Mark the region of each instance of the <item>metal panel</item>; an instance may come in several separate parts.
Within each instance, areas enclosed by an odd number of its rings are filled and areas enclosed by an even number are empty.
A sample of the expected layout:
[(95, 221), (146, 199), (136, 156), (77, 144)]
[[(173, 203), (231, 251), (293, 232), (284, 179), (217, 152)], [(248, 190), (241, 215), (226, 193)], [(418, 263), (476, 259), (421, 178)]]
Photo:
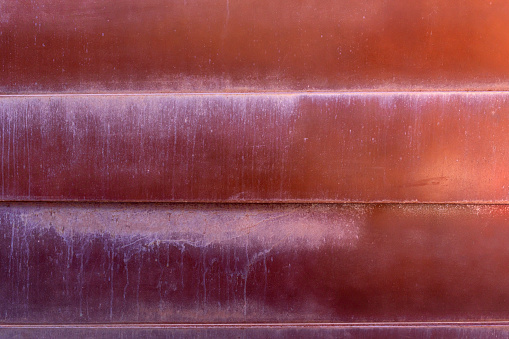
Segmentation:
[(37, 92), (169, 91), (311, 90), (369, 89), (384, 90), (419, 89), (509, 89), (509, 5), (506, 1), (462, 0), (390, 0), (384, 1), (354, 0), (181, 0), (116, 0), (0, 0), (0, 91), (4, 93)]
[(509, 310), (509, 246), (509, 206), (447, 205), (326, 205), (263, 205), (117, 204), (3, 203), (0, 209), (0, 315), (2, 323), (182, 323), (385, 322), (495, 321), (507, 318)]
[(1, 200), (82, 200), (113, 201), (316, 202), (508, 202), (509, 190), (509, 104), (507, 92), (408, 92), (404, 93), (256, 94), (220, 95), (91, 95), (9, 96), (0, 98), (1, 152)]
[(507, 337), (508, 330), (509, 268), (509, 204), (509, 198), (509, 105), (509, 4), (501, 1), (369, 0), (145, 0), (0, 0), (0, 174), (0, 337), (200, 337), (424, 337)]
[(386, 324), (374, 323), (365, 325), (357, 324), (334, 325), (326, 324), (294, 324), (266, 325), (254, 324), (243, 326), (199, 326), (183, 326), (175, 327), (160, 325), (146, 325), (134, 326), (124, 325), (114, 326), (94, 325), (89, 327), (83, 326), (63, 326), (59, 325), (42, 327), (16, 326), (4, 328), (0, 325), (0, 336), (11, 338), (37, 339), (70, 338), (125, 339), (130, 338), (200, 338), (256, 338), (347, 338), (393, 338), (397, 337), (412, 338), (506, 338), (509, 334), (509, 325), (501, 323), (430, 324), (426, 323), (416, 324)]

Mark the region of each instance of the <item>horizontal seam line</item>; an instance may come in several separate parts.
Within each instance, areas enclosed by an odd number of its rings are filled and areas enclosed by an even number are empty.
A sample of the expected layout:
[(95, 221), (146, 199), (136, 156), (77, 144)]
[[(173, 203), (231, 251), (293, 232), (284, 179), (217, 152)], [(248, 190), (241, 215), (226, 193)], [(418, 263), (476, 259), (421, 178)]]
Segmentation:
[(381, 202), (377, 201), (370, 202), (356, 201), (301, 201), (297, 200), (279, 201), (199, 201), (201, 200), (193, 201), (137, 200), (76, 200), (69, 199), (67, 200), (0, 200), (0, 204), (17, 203), (23, 203), (27, 204), (34, 203), (62, 204), (69, 203), (77, 204), (75, 203), (112, 204), (168, 204), (181, 205), (190, 204), (213, 205), (283, 205), (287, 204), (298, 205), (453, 205), (466, 206), (470, 205), (474, 206), (509, 206), (509, 201), (495, 202), (472, 201), (428, 202), (402, 201), (385, 201)]
[(309, 328), (367, 328), (374, 327), (397, 328), (434, 327), (466, 327), (509, 326), (509, 321), (477, 322), (474, 321), (470, 322), (394, 322), (350, 323), (178, 323), (174, 324), (168, 323), (112, 323), (78, 324), (74, 323), (64, 324), (24, 324), (20, 323), (0, 324), (0, 329), (12, 328), (41, 329), (45, 328), (52, 329), (70, 329), (74, 328), (91, 329), (137, 329), (141, 329), (145, 328), (150, 329), (156, 328), (167, 329), (182, 329), (231, 328), (294, 328), (298, 327)]
[(459, 90), (443, 91), (438, 91), (299, 91), (277, 92), (187, 92), (142, 92), (124, 93), (120, 92), (88, 93), (52, 93), (0, 94), (0, 98), (21, 97), (100, 97), (104, 96), (119, 97), (123, 96), (128, 97), (132, 96), (136, 97), (141, 96), (307, 96), (323, 96), (346, 95), (358, 96), (369, 95), (422, 95), (473, 94), (489, 95), (498, 94), (509, 94), (509, 90), (478, 90), (465, 90), (463, 91)]

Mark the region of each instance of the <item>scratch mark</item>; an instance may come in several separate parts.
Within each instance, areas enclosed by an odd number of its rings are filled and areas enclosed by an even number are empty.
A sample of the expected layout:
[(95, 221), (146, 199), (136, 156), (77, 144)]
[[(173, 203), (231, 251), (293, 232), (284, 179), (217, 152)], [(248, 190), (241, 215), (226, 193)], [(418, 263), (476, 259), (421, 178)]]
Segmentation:
[(26, 291), (26, 311), (28, 315), (28, 311), (30, 296), (30, 250), (28, 236), (28, 228), (26, 216), (22, 216), (22, 218), (24, 226), (24, 234), (26, 249), (26, 268), (27, 272)]
[(149, 238), (149, 236), (143, 236), (145, 237), (140, 237), (140, 238), (128, 244), (121, 246), (120, 249), (124, 249), (125, 248), (133, 245), (143, 240), (145, 240)]
[(26, 107), (25, 118), (25, 143), (27, 150), (27, 154), (28, 174), (28, 197), (32, 196), (31, 195), (31, 170), (30, 151), (30, 147), (28, 133), (29, 130), (28, 125), (28, 109), (29, 105), (28, 103)]
[(244, 308), (243, 313), (244, 311), (244, 316), (247, 316), (247, 284), (248, 276), (250, 268), (249, 261), (250, 261), (249, 256), (248, 247), (249, 239), (249, 235), (248, 235), (246, 240), (245, 247), (245, 251), (248, 265), (247, 266), (244, 273)]
[[(124, 264), (126, 272), (126, 283), (124, 287), (123, 296), (124, 301), (126, 300), (127, 288), (128, 290), (129, 282), (129, 269), (128, 265), (130, 258), (131, 257), (126, 255), (124, 257)], [(125, 257), (127, 256), (127, 258)]]
[(80, 256), (80, 264), (79, 283), (80, 287), (79, 288), (79, 312), (81, 318), (83, 315), (83, 290), (84, 286), (83, 283), (84, 263), (83, 257), (84, 249), (82, 248)]
[(12, 222), (11, 235), (10, 253), (9, 258), (9, 267), (8, 272), (10, 277), (12, 278), (12, 273), (11, 275), (13, 256), (14, 242), (15, 226), (15, 222)]
[(2, 157), (1, 161), (2, 169), (2, 196), (5, 196), (5, 182), (4, 175), (5, 177), (4, 170), (4, 144), (5, 126), (5, 116), (6, 115), (2, 114)]
[(137, 312), (137, 318), (139, 321), (140, 313), (140, 307), (139, 298), (140, 290), (141, 276), (141, 272), (143, 264), (143, 260), (144, 252), (142, 249), (141, 253), (140, 264), (138, 270), (137, 293), (136, 291)]
[(252, 225), (248, 226), (245, 227), (241, 229), (243, 231), (250, 230), (260, 225), (269, 221), (277, 220), (291, 215), (292, 213), (293, 215), (293, 211), (280, 215), (264, 219)]
[(181, 274), (181, 284), (182, 290), (183, 292), (184, 284), (184, 258), (185, 244), (182, 244), (181, 247), (181, 260), (180, 264)]

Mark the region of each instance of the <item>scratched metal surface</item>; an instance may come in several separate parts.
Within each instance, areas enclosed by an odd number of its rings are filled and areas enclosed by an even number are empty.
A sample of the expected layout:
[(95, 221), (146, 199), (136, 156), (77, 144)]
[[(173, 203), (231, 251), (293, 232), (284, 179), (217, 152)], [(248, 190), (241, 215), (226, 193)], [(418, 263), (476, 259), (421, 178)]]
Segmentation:
[(505, 92), (405, 92), (401, 93), (257, 94), (217, 95), (93, 95), (8, 96), (0, 98), (1, 200), (76, 200), (115, 201), (316, 202), (508, 202), (509, 184), (509, 94)]
[(0, 323), (64, 324), (89, 323), (179, 323), (389, 322), (494, 321), (507, 319), (509, 308), (509, 267), (509, 205), (372, 205), (317, 205), (253, 204), (249, 205), (133, 204), (3, 203), (0, 208)]
[(408, 1), (404, 0), (369, 1), (335, 0), (190, 0), (184, 1), (162, 0), (29, 0), (0, 0), (0, 91), (4, 93), (35, 92), (169, 91), (312, 90), (373, 89), (377, 90), (424, 89), (509, 89), (509, 5), (506, 1), (462, 0), (443, 1), (431, 0)]
[(110, 339), (117, 338), (121, 339), (134, 338), (216, 338), (289, 338), (396, 338), (414, 338), (419, 339), (442, 338), (506, 338), (509, 334), (509, 329), (507, 325), (479, 325), (471, 324), (467, 326), (462, 326), (455, 324), (434, 326), (429, 325), (390, 326), (379, 324), (375, 326), (340, 326), (336, 327), (322, 326), (274, 326), (270, 326), (219, 328), (178, 329), (122, 327), (116, 328), (91, 328), (63, 328), (55, 326), (54, 328), (18, 328), (0, 329), (0, 336), (8, 338), (40, 339), (67, 338), (85, 338)]

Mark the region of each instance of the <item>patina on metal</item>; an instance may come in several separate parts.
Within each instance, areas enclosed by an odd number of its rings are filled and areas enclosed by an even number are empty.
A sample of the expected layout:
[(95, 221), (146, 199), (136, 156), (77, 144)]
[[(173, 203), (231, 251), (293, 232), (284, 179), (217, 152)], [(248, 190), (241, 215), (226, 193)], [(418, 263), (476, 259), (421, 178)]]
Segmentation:
[(504, 263), (509, 260), (509, 206), (501, 205), (317, 204), (235, 204), (129, 204), (3, 203), (0, 208), (0, 282), (2, 289), (1, 318), (4, 323), (173, 323), (265, 323), (452, 322), (497, 321), (504, 318), (509, 309), (504, 300), (509, 298), (509, 270)]
[(407, 92), (403, 93), (363, 93), (219, 94), (83, 95), (7, 96), (0, 98), (2, 200), (29, 200), (245, 202), (458, 202), (507, 203), (509, 195), (509, 95), (505, 92)]
[(0, 91), (4, 93), (107, 92), (156, 91), (211, 92), (313, 90), (509, 90), (509, 5), (505, 1), (465, 0), (394, 0), (380, 1), (358, 0), (188, 0), (184, 1), (162, 0), (99, 0), (0, 0)]
[(504, 337), (508, 336), (509, 182), (509, 104), (509, 2), (483, 1), (251, 0), (0, 0), (0, 337), (52, 338), (57, 337), (135, 338), (142, 337), (361, 337)]

